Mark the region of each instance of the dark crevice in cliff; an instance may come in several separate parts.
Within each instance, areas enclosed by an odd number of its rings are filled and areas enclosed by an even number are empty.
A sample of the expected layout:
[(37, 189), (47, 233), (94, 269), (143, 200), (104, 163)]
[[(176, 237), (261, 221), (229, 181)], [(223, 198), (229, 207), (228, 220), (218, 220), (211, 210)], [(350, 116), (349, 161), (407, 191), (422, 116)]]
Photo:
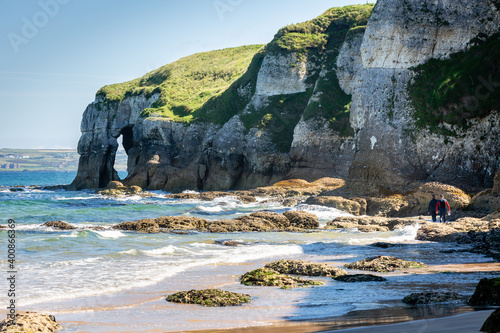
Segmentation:
[(123, 141), (122, 143), (126, 153), (127, 153), (128, 156), (129, 151), (133, 146), (134, 145), (133, 136), (133, 125), (128, 125), (130, 126), (127, 126), (122, 129), (120, 134), (122, 135)]

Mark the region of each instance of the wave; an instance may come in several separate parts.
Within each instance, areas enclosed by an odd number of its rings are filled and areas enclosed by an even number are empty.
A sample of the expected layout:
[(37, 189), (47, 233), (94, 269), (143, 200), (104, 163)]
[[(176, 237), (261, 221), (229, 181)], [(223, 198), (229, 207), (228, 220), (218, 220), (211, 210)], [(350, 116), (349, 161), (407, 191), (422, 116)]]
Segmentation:
[(139, 251), (149, 256), (164, 256), (162, 255), (172, 254), (176, 251), (176, 247), (172, 246), (173, 245), (168, 245), (168, 246), (156, 249), (150, 250), (143, 250)]
[(125, 237), (127, 236), (120, 231), (118, 230), (88, 230), (91, 232), (95, 233), (99, 238), (110, 239), (115, 239), (123, 237)]
[(218, 206), (197, 206), (196, 209), (197, 209), (204, 212), (213, 213), (218, 213), (224, 211), (224, 210), (222, 207)]
[[(354, 216), (351, 214), (340, 210), (335, 208), (316, 205), (303, 204), (299, 204), (291, 209), (297, 211), (303, 211), (314, 214), (317, 216), (320, 221), (330, 221), (338, 217), (347, 216)], [(320, 228), (321, 227), (327, 224), (320, 224)]]
[(416, 241), (417, 232), (420, 226), (417, 224), (411, 226), (407, 226), (401, 229), (397, 229), (393, 231), (385, 232), (380, 232), (366, 233), (358, 232), (358, 237), (355, 233), (346, 243), (349, 245), (365, 245), (370, 244), (376, 242), (381, 242), (400, 243)]

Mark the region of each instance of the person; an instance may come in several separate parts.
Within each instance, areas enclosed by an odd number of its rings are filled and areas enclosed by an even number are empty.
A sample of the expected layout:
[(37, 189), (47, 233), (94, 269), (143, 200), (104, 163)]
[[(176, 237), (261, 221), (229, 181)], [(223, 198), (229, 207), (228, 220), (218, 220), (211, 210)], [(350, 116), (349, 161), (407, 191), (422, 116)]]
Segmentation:
[(437, 217), (436, 210), (436, 206), (438, 202), (439, 201), (435, 198), (435, 194), (432, 194), (432, 198), (430, 202), (429, 201), (428, 212), (426, 213), (431, 214), (432, 218), (432, 222), (436, 222), (436, 215)]
[(451, 213), (451, 209), (447, 201), (444, 197), (444, 195), (440, 195), (440, 199), (437, 204), (436, 207), (436, 213), (439, 213), (440, 218), (440, 222), (446, 223), (446, 215)]

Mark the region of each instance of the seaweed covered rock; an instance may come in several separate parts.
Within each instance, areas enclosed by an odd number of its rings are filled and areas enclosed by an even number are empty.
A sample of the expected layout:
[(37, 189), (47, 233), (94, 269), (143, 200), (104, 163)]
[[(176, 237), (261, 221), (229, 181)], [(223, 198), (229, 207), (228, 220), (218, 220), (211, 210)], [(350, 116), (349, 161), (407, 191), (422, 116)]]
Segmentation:
[(402, 302), (411, 305), (422, 304), (443, 303), (447, 302), (460, 301), (464, 301), (464, 296), (460, 294), (453, 292), (424, 292), (422, 293), (413, 293), (403, 298)]
[(397, 269), (404, 268), (422, 268), (429, 267), (425, 264), (420, 262), (412, 261), (405, 260), (390, 256), (379, 256), (368, 258), (355, 262), (344, 265), (345, 268), (369, 271), (382, 272), (392, 272)]
[(66, 222), (62, 221), (51, 221), (43, 224), (42, 225), (42, 226), (56, 228), (54, 229), (65, 230), (70, 230), (77, 229), (77, 228)]
[(353, 275), (344, 275), (338, 276), (334, 278), (336, 281), (345, 282), (380, 282), (387, 281), (387, 279), (386, 278), (370, 274), (355, 274)]
[(476, 287), (475, 291), (468, 303), (469, 305), (478, 306), (500, 306), (500, 278), (494, 278), (490, 279), (486, 278), (482, 278), (479, 282)]
[(325, 284), (319, 281), (308, 280), (290, 276), (288, 275), (282, 274), (272, 269), (266, 268), (260, 268), (246, 273), (240, 277), (241, 283), (248, 286), (278, 286), (282, 288), (289, 288), (309, 286), (317, 285), (321, 285)]
[(27, 312), (25, 313), (17, 313), (15, 316), (15, 320), (13, 321), (6, 319), (0, 322), (0, 332), (40, 332), (42, 333), (55, 332), (63, 328), (56, 322), (55, 316), (51, 315), (46, 315), (33, 312)]
[(218, 289), (206, 289), (204, 290), (197, 290), (183, 291), (167, 296), (166, 300), (170, 302), (189, 304), (198, 304), (204, 306), (215, 307), (240, 305), (251, 301), (250, 295), (226, 291)]
[(134, 185), (128, 186), (123, 185), (121, 182), (115, 181), (111, 181), (104, 190), (96, 192), (99, 194), (106, 196), (118, 197), (122, 196), (131, 195), (135, 195), (140, 194), (144, 196), (151, 195), (148, 193), (144, 193), (142, 188), (138, 186)]
[(135, 221), (130, 221), (121, 223), (113, 227), (114, 229), (130, 231), (136, 231), (142, 233), (156, 233), (160, 232), (160, 229), (157, 223), (152, 219), (143, 219), (145, 220)]
[(500, 308), (498, 308), (489, 316), (483, 325), (480, 330), (481, 332), (494, 333), (500, 333)]
[(201, 230), (205, 229), (208, 222), (207, 220), (200, 218), (188, 216), (166, 216), (164, 217), (160, 217), (153, 220), (158, 224), (159, 228), (162, 228), (172, 230)]
[(362, 232), (386, 231), (404, 228), (404, 227), (414, 225), (422, 221), (417, 218), (392, 218), (368, 216), (364, 216), (360, 217), (356, 216), (341, 216), (343, 217), (338, 217), (327, 223), (326, 229), (356, 228)]
[(317, 216), (311, 213), (300, 211), (288, 211), (283, 214), (290, 222), (290, 226), (298, 228), (307, 229), (311, 229), (318, 228), (319, 224)]
[(311, 262), (299, 260), (280, 260), (278, 261), (272, 262), (265, 265), (265, 268), (268, 268), (280, 273), (285, 274), (305, 275), (310, 276), (321, 276), (334, 277), (347, 274), (345, 270), (324, 264), (313, 263)]

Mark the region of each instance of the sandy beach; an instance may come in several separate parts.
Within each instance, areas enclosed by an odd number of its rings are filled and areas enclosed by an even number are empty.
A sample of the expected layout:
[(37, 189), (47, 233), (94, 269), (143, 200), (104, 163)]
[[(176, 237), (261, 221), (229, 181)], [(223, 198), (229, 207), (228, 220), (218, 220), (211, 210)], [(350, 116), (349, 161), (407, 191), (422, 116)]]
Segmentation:
[[(262, 333), (266, 332), (273, 333), (306, 333), (315, 332), (378, 333), (441, 333), (445, 332), (464, 333), (479, 333), (481, 327), (493, 310), (483, 310), (463, 313), (455, 315), (439, 318), (413, 320), (384, 325), (383, 322), (392, 320), (397, 321), (405, 319), (397, 315), (400, 309), (392, 309), (394, 313), (394, 318), (389, 315), (391, 311), (389, 308), (386, 312), (388, 318), (368, 318), (361, 316), (357, 318), (342, 318), (335, 322), (315, 323), (301, 323), (297, 324), (285, 323), (262, 327), (254, 327), (226, 330), (192, 331), (198, 333)], [(351, 328), (342, 328), (346, 326), (362, 326)], [(457, 312), (466, 311), (466, 309), (462, 309)]]

